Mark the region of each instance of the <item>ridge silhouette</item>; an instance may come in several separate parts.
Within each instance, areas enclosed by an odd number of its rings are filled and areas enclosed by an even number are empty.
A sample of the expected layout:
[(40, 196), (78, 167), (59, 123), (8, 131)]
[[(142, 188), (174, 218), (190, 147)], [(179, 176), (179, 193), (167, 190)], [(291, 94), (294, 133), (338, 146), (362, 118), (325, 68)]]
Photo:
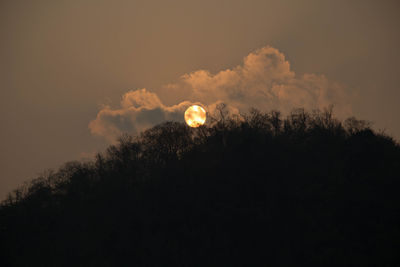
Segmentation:
[(69, 162), (56, 171), (49, 171), (14, 191), (2, 202), (0, 210), (0, 266), (394, 266), (400, 263), (399, 254), (400, 226), (399, 222), (400, 146), (391, 137), (374, 131), (367, 122), (351, 118), (341, 122), (333, 116), (332, 109), (310, 112), (298, 108), (284, 119), (278, 111), (264, 113), (253, 109), (242, 118), (228, 117), (223, 106), (219, 106), (219, 118), (211, 118), (210, 125), (193, 129), (181, 123), (167, 122), (147, 130), (137, 136), (122, 135), (117, 145), (112, 145), (103, 153), (97, 154), (92, 162)]

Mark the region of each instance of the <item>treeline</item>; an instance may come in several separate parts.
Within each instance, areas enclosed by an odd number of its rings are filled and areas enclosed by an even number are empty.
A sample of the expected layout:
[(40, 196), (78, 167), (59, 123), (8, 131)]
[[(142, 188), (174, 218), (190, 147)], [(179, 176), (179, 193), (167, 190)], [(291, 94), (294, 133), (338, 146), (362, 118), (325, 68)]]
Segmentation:
[(331, 110), (309, 112), (299, 109), (284, 118), (276, 111), (265, 113), (254, 110), (241, 117), (230, 117), (221, 105), (217, 118), (211, 119), (209, 125), (193, 129), (181, 123), (167, 122), (145, 131), (137, 136), (124, 135), (113, 145), (90, 162), (69, 162), (57, 171), (49, 171), (11, 193), (0, 206), (0, 266), (331, 266), (394, 266), (399, 263), (400, 217), (400, 147), (391, 137), (374, 131), (367, 122), (351, 118), (342, 122), (334, 117)]

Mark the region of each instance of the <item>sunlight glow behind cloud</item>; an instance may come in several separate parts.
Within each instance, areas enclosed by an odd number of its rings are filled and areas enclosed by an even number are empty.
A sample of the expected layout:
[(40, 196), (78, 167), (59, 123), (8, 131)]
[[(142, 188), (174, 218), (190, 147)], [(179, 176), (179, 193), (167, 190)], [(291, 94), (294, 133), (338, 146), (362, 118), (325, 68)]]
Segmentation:
[(124, 132), (131, 133), (136, 133), (167, 120), (183, 121), (183, 115), (187, 107), (195, 103), (201, 103), (212, 114), (217, 104), (222, 102), (226, 104), (230, 113), (246, 112), (252, 107), (265, 111), (275, 109), (285, 113), (290, 112), (293, 108), (320, 109), (334, 105), (336, 114), (341, 117), (351, 114), (350, 102), (351, 97), (344, 86), (330, 81), (324, 75), (312, 74), (304, 74), (299, 76), (290, 68), (290, 64), (282, 53), (272, 47), (266, 46), (251, 53), (245, 57), (242, 64), (230, 69), (223, 70), (217, 73), (213, 74), (206, 70), (200, 70), (184, 75), (175, 83), (166, 85), (164, 89), (177, 96), (181, 94), (187, 96), (187, 100), (171, 106), (164, 105), (157, 95), (145, 89), (139, 89), (123, 94), (120, 107), (116, 109), (106, 106), (99, 111), (95, 120), (91, 121), (89, 125), (92, 134), (105, 137), (111, 142)]

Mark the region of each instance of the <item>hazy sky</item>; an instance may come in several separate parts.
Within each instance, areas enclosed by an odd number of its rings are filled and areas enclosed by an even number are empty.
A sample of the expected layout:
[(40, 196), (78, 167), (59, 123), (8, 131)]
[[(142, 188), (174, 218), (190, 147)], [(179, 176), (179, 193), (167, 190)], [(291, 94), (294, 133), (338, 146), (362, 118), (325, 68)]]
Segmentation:
[(66, 161), (79, 159), (104, 149), (119, 131), (138, 129), (159, 121), (161, 117), (173, 120), (187, 103), (199, 101), (210, 108), (219, 100), (230, 102), (236, 109), (253, 105), (266, 109), (278, 107), (283, 109), (303, 103), (308, 107), (320, 107), (332, 100), (344, 114), (350, 110), (356, 117), (373, 121), (375, 129), (383, 129), (400, 140), (400, 87), (399, 19), (400, 4), (396, 1), (326, 1), (320, 0), (240, 1), (236, 0), (170, 1), (165, 0), (149, 1), (111, 1), (99, 0), (37, 1), (0, 0), (0, 123), (0, 198), (20, 184), (49, 168), (56, 168)]

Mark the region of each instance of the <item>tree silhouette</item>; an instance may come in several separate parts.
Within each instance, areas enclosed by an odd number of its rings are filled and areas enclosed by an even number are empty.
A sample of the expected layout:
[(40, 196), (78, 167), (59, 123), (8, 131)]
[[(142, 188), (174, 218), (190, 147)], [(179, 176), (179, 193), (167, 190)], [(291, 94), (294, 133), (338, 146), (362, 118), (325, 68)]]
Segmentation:
[(176, 122), (167, 122), (151, 128), (136, 136), (124, 135), (103, 153), (99, 153), (92, 162), (69, 162), (56, 171), (48, 171), (9, 194), (0, 206), (0, 266), (242, 266), (395, 266), (399, 264), (398, 245), (400, 238), (399, 210), (400, 146), (392, 138), (382, 133), (376, 133), (367, 122), (351, 118), (341, 122), (333, 116), (332, 107), (322, 111), (307, 112), (303, 109), (294, 110), (285, 118), (277, 111), (264, 113), (254, 109), (240, 117), (229, 116), (224, 105), (220, 105), (218, 117), (210, 119), (209, 125), (193, 129)]

